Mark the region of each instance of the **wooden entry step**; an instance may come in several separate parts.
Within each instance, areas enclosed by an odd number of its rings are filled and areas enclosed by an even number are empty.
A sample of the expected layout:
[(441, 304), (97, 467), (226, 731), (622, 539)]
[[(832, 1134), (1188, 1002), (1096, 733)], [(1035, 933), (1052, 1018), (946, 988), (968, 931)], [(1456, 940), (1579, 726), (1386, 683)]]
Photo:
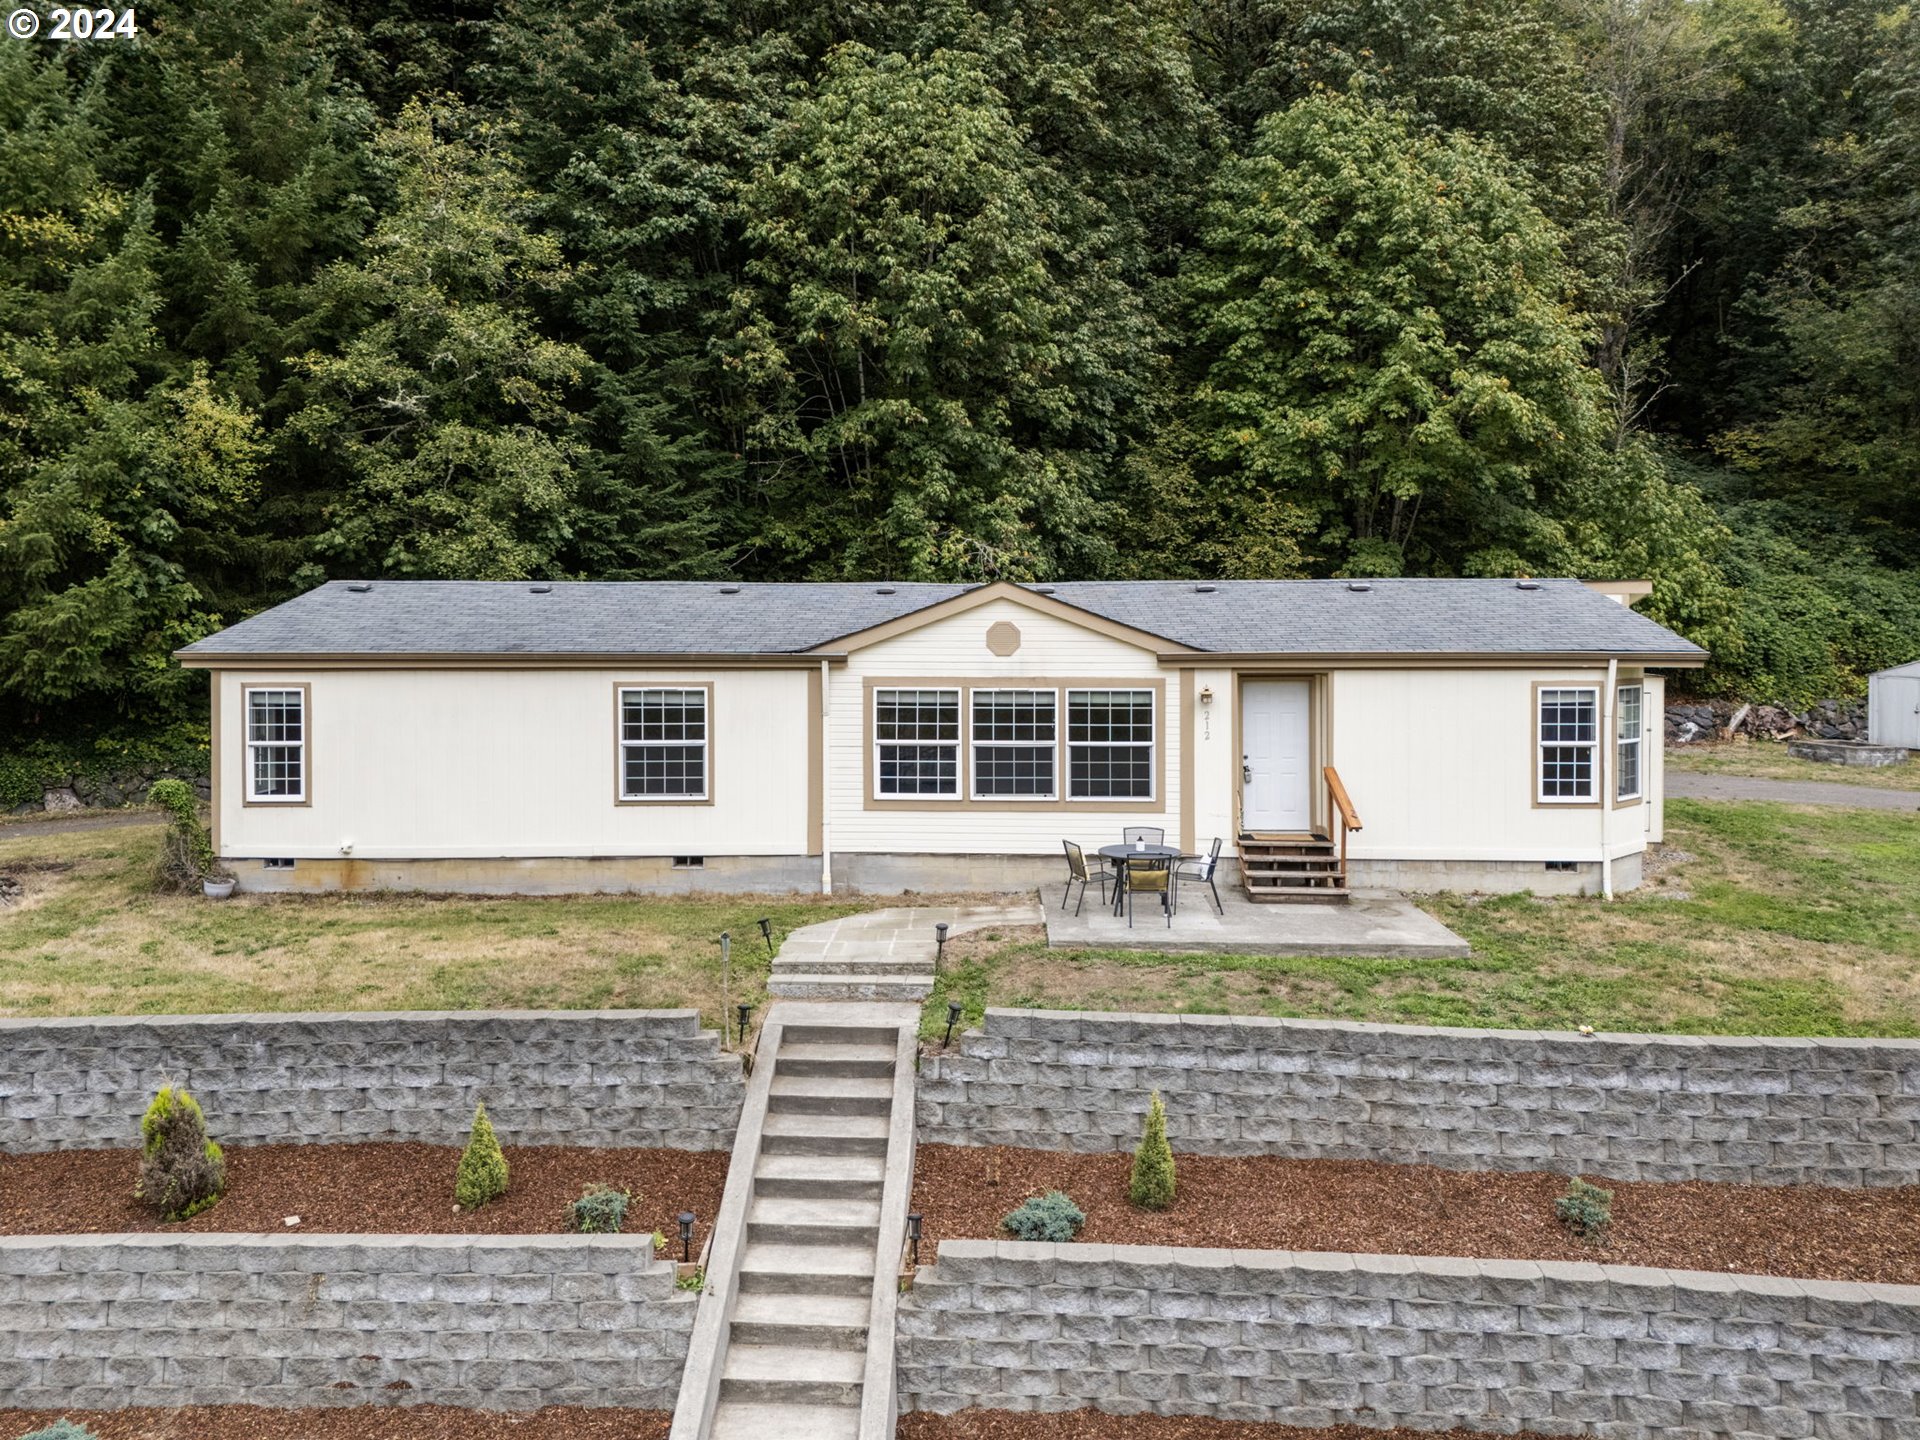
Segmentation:
[(1346, 903), (1351, 899), (1344, 866), (1334, 840), (1318, 834), (1243, 834), (1237, 838), (1242, 885), (1249, 899), (1258, 903)]

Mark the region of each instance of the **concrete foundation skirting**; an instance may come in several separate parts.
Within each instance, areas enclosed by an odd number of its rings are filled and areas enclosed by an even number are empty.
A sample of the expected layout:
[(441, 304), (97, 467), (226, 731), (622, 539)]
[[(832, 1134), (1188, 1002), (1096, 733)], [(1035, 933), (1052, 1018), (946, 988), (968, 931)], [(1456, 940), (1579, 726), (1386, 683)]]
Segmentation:
[[(1356, 888), (1383, 889), (1415, 893), (1453, 892), (1487, 894), (1530, 892), (1539, 895), (1597, 895), (1603, 892), (1602, 868), (1598, 860), (1579, 860), (1572, 869), (1548, 869), (1545, 861), (1440, 860), (1373, 858), (1352, 858), (1349, 863), (1351, 883)], [(1639, 888), (1643, 880), (1643, 855), (1638, 851), (1613, 860), (1613, 886), (1617, 893)]]
[(1910, 1440), (1920, 1426), (1920, 1287), (1866, 1285), (1584, 1264), (1345, 1254), (946, 1241), (899, 1308), (899, 1385), (903, 1408), (949, 1412), (969, 1407), (1058, 1412), (1091, 1405), (1112, 1414), (1155, 1412), (1321, 1427), (1339, 1424), (1591, 1435), (1609, 1440), (1665, 1440), (1677, 1434), (1774, 1440)]
[(992, 1009), (979, 1031), (923, 1062), (917, 1103), (920, 1141), (1098, 1152), (1133, 1148), (1152, 1091), (1162, 1093), (1175, 1150), (1431, 1164), (1462, 1170), (1559, 1170), (1630, 1180), (1897, 1186), (1920, 1184), (1920, 1042), (1631, 1035), (1476, 1030), (1216, 1016), (1158, 1016)]
[(463, 1144), (476, 1103), (485, 1102), (499, 1136), (512, 1144), (728, 1149), (745, 1089), (740, 1058), (721, 1052), (719, 1034), (700, 1029), (698, 1011), (422, 1012), (0, 1020), (0, 1151), (37, 1151), (135, 1144), (145, 1107), (160, 1084), (183, 1083), (202, 1104), (213, 1137), (223, 1142), (289, 1143), (384, 1139)]
[(305, 1236), (199, 1235), (0, 1236), (0, 1393), (12, 1407), (70, 1410), (232, 1404), (281, 1406), (434, 1404), (517, 1410), (564, 1404), (668, 1409), (673, 1404), (694, 1315), (695, 1296), (675, 1290), (673, 1263), (654, 1259), (651, 1236)]

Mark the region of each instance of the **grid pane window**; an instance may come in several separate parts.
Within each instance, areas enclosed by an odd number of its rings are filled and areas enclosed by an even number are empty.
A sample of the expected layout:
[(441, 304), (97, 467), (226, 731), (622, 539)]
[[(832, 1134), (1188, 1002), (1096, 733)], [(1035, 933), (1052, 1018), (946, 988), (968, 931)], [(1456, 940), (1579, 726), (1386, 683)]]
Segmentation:
[(262, 689), (246, 690), (248, 799), (265, 802), (298, 802), (305, 799), (305, 691), (298, 689)]
[(620, 692), (621, 730), (621, 798), (628, 800), (702, 800), (708, 798), (708, 755), (709, 733), (708, 694), (704, 689), (624, 689)]
[(978, 690), (971, 693), (973, 793), (977, 798), (1053, 799), (1056, 794), (1057, 697), (1054, 691)]
[(1642, 794), (1642, 762), (1644, 727), (1643, 716), (1643, 687), (1639, 685), (1621, 686), (1617, 695), (1618, 735), (1617, 740), (1617, 776), (1616, 799), (1637, 799)]
[(1153, 759), (1155, 736), (1154, 693), (1149, 690), (1090, 690), (1068, 692), (1068, 780), (1071, 799), (1151, 799), (1154, 790)]
[(1538, 694), (1539, 799), (1545, 802), (1594, 801), (1597, 797), (1598, 720), (1598, 690), (1590, 687), (1544, 688)]
[(875, 794), (882, 796), (959, 796), (960, 694), (959, 690), (875, 690)]

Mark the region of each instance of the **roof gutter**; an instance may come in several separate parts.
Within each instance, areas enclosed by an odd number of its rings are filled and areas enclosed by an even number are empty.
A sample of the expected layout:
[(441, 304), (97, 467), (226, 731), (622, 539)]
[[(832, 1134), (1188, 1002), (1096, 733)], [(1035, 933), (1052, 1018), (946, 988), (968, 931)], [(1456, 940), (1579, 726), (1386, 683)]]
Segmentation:
[(699, 666), (717, 668), (782, 668), (808, 671), (817, 663), (846, 664), (845, 652), (392, 652), (203, 652), (180, 650), (171, 657), (188, 669), (286, 668), (325, 669), (404, 668), (619, 668), (633, 666)]
[(1156, 656), (1162, 665), (1198, 667), (1213, 665), (1273, 664), (1300, 667), (1323, 667), (1329, 665), (1374, 665), (1402, 667), (1423, 665), (1461, 667), (1564, 665), (1569, 664), (1595, 666), (1620, 663), (1674, 668), (1702, 668), (1710, 658), (1703, 650), (1678, 652), (1451, 652), (1429, 651), (1310, 652), (1161, 652)]

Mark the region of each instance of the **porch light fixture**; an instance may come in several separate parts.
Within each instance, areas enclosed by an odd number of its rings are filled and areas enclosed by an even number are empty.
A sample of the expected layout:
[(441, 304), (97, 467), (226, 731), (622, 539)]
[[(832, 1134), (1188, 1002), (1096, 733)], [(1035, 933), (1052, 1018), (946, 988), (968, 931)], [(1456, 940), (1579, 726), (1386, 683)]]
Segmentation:
[(907, 1215), (908, 1234), (910, 1245), (910, 1262), (913, 1266), (918, 1267), (918, 1253), (924, 1217), (921, 1212), (914, 1212)]
[(1213, 704), (1214, 694), (1212, 687), (1210, 686), (1203, 686), (1198, 695), (1199, 702), (1203, 705), (1209, 705)]
[(690, 1263), (690, 1248), (696, 1216), (692, 1211), (682, 1211), (677, 1218), (683, 1250), (683, 1263)]
[(936, 932), (936, 969), (938, 969), (944, 954), (944, 947), (947, 942), (949, 927), (948, 922), (937, 922), (934, 927)]
[(752, 1007), (750, 1003), (742, 1002), (737, 1005), (738, 1025), (738, 1030), (740, 1042), (744, 1046), (747, 1036), (748, 1020)]
[(949, 1048), (953, 1029), (960, 1017), (962, 1010), (961, 1002), (949, 1001), (948, 1008), (947, 1026), (943, 1042), (943, 1049)]
[(759, 919), (757, 923), (767, 947), (769, 958), (773, 956), (774, 952), (771, 937), (771, 920), (768, 916)]

